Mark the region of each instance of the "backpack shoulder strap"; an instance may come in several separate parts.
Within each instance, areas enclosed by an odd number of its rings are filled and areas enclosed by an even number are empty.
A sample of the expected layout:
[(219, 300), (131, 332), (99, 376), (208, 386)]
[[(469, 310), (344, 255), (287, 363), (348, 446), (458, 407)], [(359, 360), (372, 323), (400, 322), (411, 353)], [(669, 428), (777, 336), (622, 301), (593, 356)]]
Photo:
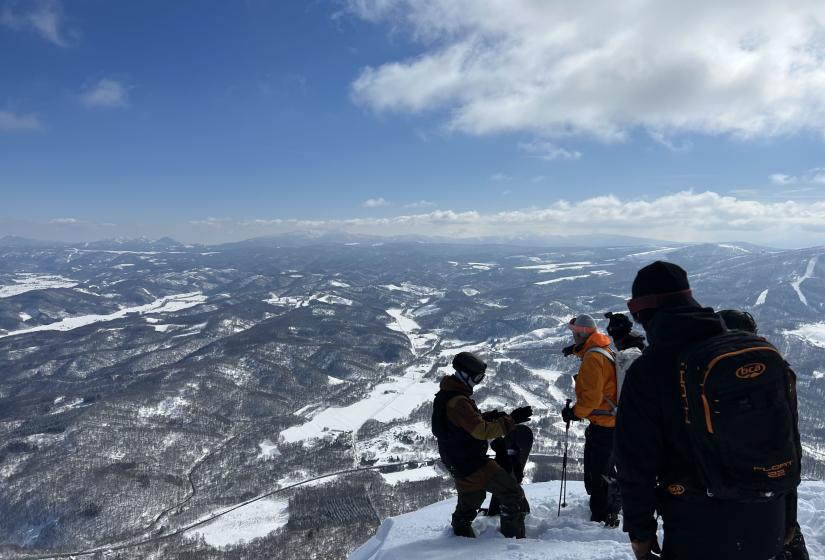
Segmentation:
[(602, 355), (606, 357), (610, 362), (615, 364), (615, 358), (613, 354), (608, 350), (602, 347), (593, 347), (586, 351), (586, 353), (597, 353)]

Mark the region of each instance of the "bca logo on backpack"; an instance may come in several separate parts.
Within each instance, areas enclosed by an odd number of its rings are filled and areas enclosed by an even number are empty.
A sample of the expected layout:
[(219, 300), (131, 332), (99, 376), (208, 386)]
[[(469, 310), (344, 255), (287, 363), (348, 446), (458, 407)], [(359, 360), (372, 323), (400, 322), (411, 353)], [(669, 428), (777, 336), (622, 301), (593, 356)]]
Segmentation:
[(798, 429), (794, 382), (795, 376), (777, 349), (761, 337), (740, 331), (731, 331), (704, 341), (679, 355), (679, 378), (684, 420), (699, 470), (698, 474), (709, 495), (722, 499), (741, 501), (759, 500), (792, 490), (799, 484), (801, 451)]

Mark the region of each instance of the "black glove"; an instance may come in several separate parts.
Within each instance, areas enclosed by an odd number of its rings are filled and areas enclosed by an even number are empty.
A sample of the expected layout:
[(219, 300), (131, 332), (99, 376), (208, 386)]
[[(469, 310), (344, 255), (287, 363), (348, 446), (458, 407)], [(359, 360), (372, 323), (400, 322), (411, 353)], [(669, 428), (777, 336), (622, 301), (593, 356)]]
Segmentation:
[(638, 560), (653, 560), (661, 558), (661, 550), (658, 543), (658, 539), (654, 537), (654, 539), (646, 541), (632, 541), (631, 543), (634, 554)]
[(507, 414), (497, 409), (494, 410), (482, 413), (482, 417), (484, 420), (489, 422), (494, 421)]
[(577, 421), (581, 419), (575, 415), (573, 408), (569, 407), (562, 408), (561, 414), (563, 421), (566, 423), (576, 420)]
[(575, 348), (576, 346), (577, 345), (573, 344), (563, 348), (562, 351), (564, 357), (567, 357), (571, 355), (575, 352)]
[(516, 424), (520, 424), (529, 421), (533, 413), (531, 406), (525, 406), (516, 409), (511, 412), (510, 416)]

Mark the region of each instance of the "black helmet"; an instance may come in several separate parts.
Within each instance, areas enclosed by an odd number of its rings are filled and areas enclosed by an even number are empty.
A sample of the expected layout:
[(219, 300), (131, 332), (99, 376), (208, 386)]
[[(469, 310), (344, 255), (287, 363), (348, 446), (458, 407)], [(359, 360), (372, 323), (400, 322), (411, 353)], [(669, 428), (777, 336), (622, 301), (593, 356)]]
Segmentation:
[(755, 320), (751, 314), (745, 311), (730, 309), (718, 311), (718, 316), (722, 319), (728, 329), (733, 330), (740, 330), (750, 332), (756, 335), (757, 331), (757, 325)]
[(618, 339), (628, 335), (632, 329), (632, 323), (626, 315), (622, 313), (607, 312), (604, 315), (609, 321), (607, 328), (607, 333), (614, 339)]
[(452, 365), (457, 370), (463, 371), (472, 375), (484, 374), (488, 365), (472, 353), (464, 351), (459, 353), (453, 358)]
[(472, 353), (464, 351), (459, 353), (453, 358), (452, 365), (456, 371), (462, 373), (475, 384), (480, 383), (483, 379), (488, 365)]

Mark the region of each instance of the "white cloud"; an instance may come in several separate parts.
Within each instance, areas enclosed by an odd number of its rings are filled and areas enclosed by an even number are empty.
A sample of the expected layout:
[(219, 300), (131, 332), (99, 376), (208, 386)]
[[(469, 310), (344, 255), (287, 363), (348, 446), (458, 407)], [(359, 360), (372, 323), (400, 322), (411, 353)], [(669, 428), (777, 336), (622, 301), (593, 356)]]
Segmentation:
[(10, 111), (0, 110), (0, 132), (30, 132), (42, 130), (43, 127), (39, 119), (33, 115), (28, 115), (18, 114)]
[(657, 143), (674, 152), (686, 152), (692, 149), (693, 145), (691, 141), (686, 139), (679, 141), (676, 140), (670, 136), (660, 131), (652, 130), (649, 133), (650, 137)]
[(128, 105), (128, 93), (127, 89), (122, 82), (116, 80), (104, 78), (87, 88), (81, 95), (82, 102), (88, 107), (96, 107), (111, 108), (124, 107)]
[(520, 150), (527, 152), (540, 159), (548, 160), (574, 160), (582, 158), (581, 152), (568, 150), (557, 146), (551, 142), (546, 141), (534, 140), (535, 141), (524, 143), (519, 143), (518, 146)]
[(420, 201), (413, 202), (405, 205), (404, 208), (425, 208), (437, 206), (435, 203), (427, 200), (418, 200)]
[(607, 141), (622, 140), (634, 129), (643, 129), (678, 148), (687, 147), (668, 140), (681, 134), (696, 133), (753, 138), (811, 130), (821, 133), (825, 124), (825, 3), (820, 0), (796, 0), (793, 5), (765, 0), (695, 0), (687, 10), (682, 0), (637, 0), (633, 2), (569, 2), (561, 0), (350, 0), (349, 11), (364, 19), (408, 32), (420, 51), (417, 56), (363, 69), (352, 85), (353, 99), (377, 111), (417, 112), (447, 109), (448, 128), (476, 135), (512, 131), (538, 133), (546, 137), (582, 135)]
[(501, 172), (497, 172), (489, 176), (489, 180), (495, 182), (508, 182), (512, 180), (512, 177), (506, 174)]
[(364, 201), (360, 206), (367, 208), (376, 208), (389, 206), (391, 202), (389, 202), (382, 197), (376, 198), (371, 198)]
[(798, 175), (791, 175), (779, 173), (772, 174), (770, 177), (772, 183), (783, 186), (793, 185), (798, 183), (807, 184), (825, 184), (825, 168), (819, 167), (810, 169), (803, 173)]
[(777, 173), (770, 176), (772, 183), (779, 185), (787, 185), (794, 184), (799, 181), (797, 177), (784, 174)]
[(422, 234), (458, 237), (534, 235), (569, 235), (610, 234), (631, 235), (677, 241), (716, 241), (742, 239), (774, 245), (781, 242), (799, 245), (808, 245), (825, 242), (825, 201), (802, 201), (763, 202), (722, 195), (717, 193), (684, 191), (650, 200), (622, 200), (614, 196), (599, 196), (575, 202), (560, 200), (545, 208), (492, 212), (442, 210), (380, 218), (357, 218), (337, 220), (316, 220), (270, 219), (203, 222), (203, 226), (231, 233), (236, 239), (301, 230), (324, 231), (329, 230), (381, 235)]
[(809, 171), (810, 182), (818, 184), (825, 184), (825, 168), (817, 168)]
[(62, 5), (58, 0), (31, 0), (24, 3), (14, 2), (7, 3), (0, 14), (0, 24), (11, 29), (20, 30), (26, 29), (35, 31), (48, 41), (60, 47), (69, 47), (76, 33), (66, 28)]

